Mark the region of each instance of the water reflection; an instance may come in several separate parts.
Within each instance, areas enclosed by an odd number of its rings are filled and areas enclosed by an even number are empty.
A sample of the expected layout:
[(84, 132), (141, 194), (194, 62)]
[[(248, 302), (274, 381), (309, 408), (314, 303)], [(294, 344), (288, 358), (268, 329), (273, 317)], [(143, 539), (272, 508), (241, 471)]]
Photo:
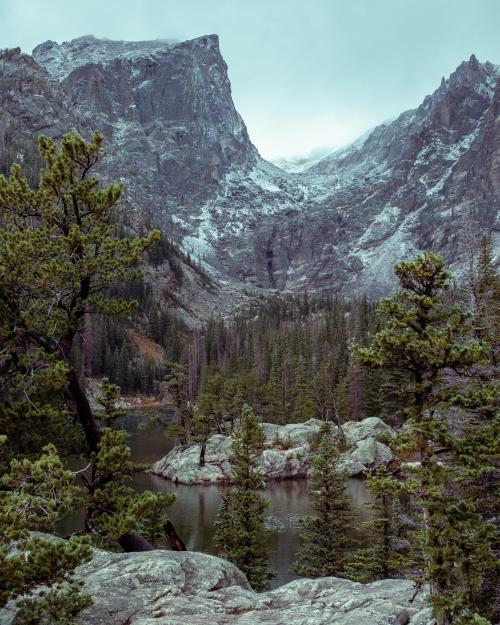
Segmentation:
[[(134, 477), (134, 486), (139, 491), (147, 489), (158, 492), (176, 494), (176, 500), (168, 512), (170, 519), (189, 550), (201, 551), (206, 553), (217, 554), (217, 550), (213, 539), (214, 525), (223, 487), (215, 485), (177, 485), (158, 476), (141, 472)], [(272, 587), (279, 586), (294, 578), (289, 569), (298, 547), (298, 519), (309, 512), (309, 500), (307, 492), (307, 481), (302, 479), (270, 482), (263, 493), (268, 503), (268, 527), (273, 530), (270, 539), (272, 550), (271, 570), (276, 574), (272, 581)], [(174, 441), (166, 439), (163, 434), (163, 428), (159, 426), (148, 429), (137, 429), (133, 423), (127, 425), (131, 429), (129, 442), (135, 462), (150, 463), (158, 459), (172, 448)], [(360, 513), (361, 518), (366, 517), (367, 511), (364, 504), (369, 501), (369, 495), (363, 480), (351, 479), (348, 483), (348, 490), (354, 505)], [(64, 525), (63, 531), (67, 533), (79, 527), (80, 519), (70, 519)]]

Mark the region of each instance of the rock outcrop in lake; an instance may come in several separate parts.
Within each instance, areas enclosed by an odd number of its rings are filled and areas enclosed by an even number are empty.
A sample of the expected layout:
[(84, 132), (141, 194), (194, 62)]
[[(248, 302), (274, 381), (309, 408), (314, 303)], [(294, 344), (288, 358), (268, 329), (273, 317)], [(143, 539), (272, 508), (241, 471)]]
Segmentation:
[[(311, 418), (308, 422), (281, 426), (267, 423), (261, 424), (267, 441), (258, 463), (266, 480), (307, 477), (310, 467), (311, 445), (324, 422)], [(179, 483), (192, 484), (226, 482), (230, 479), (231, 468), (230, 457), (231, 437), (217, 434), (210, 437), (207, 443), (204, 466), (199, 467), (200, 445), (178, 446), (153, 465), (152, 472)], [(388, 447), (375, 438), (381, 434), (393, 435), (393, 430), (380, 419), (376, 417), (371, 417), (359, 422), (346, 422), (342, 426), (348, 449), (343, 455), (344, 466), (350, 476), (356, 476), (393, 459), (392, 453)], [(332, 426), (334, 432), (338, 429)]]

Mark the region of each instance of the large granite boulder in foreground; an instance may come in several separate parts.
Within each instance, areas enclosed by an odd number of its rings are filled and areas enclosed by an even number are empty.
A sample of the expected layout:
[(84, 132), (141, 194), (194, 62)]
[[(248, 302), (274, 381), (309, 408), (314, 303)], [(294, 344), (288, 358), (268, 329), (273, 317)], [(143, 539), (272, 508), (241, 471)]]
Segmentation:
[(258, 594), (251, 590), (243, 574), (229, 562), (209, 555), (193, 552), (178, 553), (158, 550), (144, 553), (114, 554), (97, 552), (92, 562), (79, 568), (78, 577), (86, 581), (84, 590), (92, 595), (94, 604), (78, 618), (81, 625), (228, 625), (385, 625), (393, 624), (399, 615), (406, 612), (412, 625), (425, 625), (430, 619), (424, 596), (420, 593), (412, 603), (414, 583), (403, 580), (385, 580), (365, 585), (338, 578), (305, 579), (295, 580), (273, 591)]
[[(243, 573), (232, 564), (214, 556), (196, 552), (176, 552), (161, 550), (137, 553), (113, 553), (95, 550), (92, 561), (76, 569), (76, 577), (84, 582), (83, 591), (91, 595), (94, 604), (78, 616), (79, 625), (329, 625), (427, 625), (431, 620), (425, 592), (415, 594), (415, 585), (412, 581), (391, 579), (379, 581), (365, 585), (340, 578), (298, 579), (272, 591), (261, 593), (252, 592)], [(0, 609), (0, 625), (15, 625), (16, 609), (11, 603), (6, 609)]]
[[(269, 480), (306, 477), (310, 468), (311, 444), (317, 435), (323, 422), (317, 419), (311, 419), (307, 422), (282, 426), (266, 423), (261, 424), (267, 443), (259, 461), (264, 477)], [(200, 446), (195, 444), (188, 447), (178, 446), (153, 465), (152, 472), (180, 483), (212, 483), (229, 481), (231, 470), (230, 458), (231, 437), (215, 435), (208, 440), (205, 457), (206, 462), (203, 467), (199, 467)], [(343, 455), (343, 462), (348, 474), (354, 477), (393, 459), (392, 451), (385, 445), (375, 438), (382, 434), (393, 435), (393, 430), (380, 419), (376, 417), (371, 417), (359, 422), (348, 422), (341, 425), (349, 448)]]

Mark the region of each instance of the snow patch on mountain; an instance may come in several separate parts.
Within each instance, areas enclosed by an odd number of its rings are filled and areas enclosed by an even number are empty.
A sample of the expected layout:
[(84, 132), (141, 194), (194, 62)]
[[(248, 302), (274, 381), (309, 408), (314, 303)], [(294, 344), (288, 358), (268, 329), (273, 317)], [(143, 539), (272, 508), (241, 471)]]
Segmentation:
[(146, 57), (155, 53), (167, 50), (180, 42), (175, 39), (160, 39), (149, 41), (128, 42), (124, 41), (115, 41), (103, 38), (99, 39), (92, 35), (86, 35), (71, 41), (60, 44), (54, 41), (47, 41), (34, 48), (32, 54), (35, 59), (46, 68), (49, 73), (61, 81), (78, 67), (90, 64), (96, 64), (108, 62), (118, 57), (134, 60)]

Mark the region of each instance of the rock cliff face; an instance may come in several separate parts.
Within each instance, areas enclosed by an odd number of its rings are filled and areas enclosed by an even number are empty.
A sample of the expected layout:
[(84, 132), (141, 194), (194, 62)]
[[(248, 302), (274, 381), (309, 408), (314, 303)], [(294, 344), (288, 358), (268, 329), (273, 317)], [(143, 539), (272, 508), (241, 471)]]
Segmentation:
[(192, 215), (213, 193), (228, 170), (244, 168), (257, 159), (257, 153), (250, 141), (244, 124), (233, 105), (226, 65), (220, 53), (217, 36), (213, 35), (181, 43), (166, 41), (140, 42), (113, 42), (88, 36), (60, 45), (49, 41), (34, 49), (33, 58), (59, 82), (65, 94), (64, 105), (72, 111), (78, 124), (80, 120), (103, 133), (109, 140), (109, 156), (108, 169), (126, 180), (128, 189), (127, 198), (134, 209), (154, 215), (169, 215), (176, 211)]
[(376, 297), (392, 289), (392, 265), (401, 258), (429, 248), (442, 252), (457, 270), (464, 266), (464, 222), (476, 238), (481, 231), (498, 242), (500, 189), (500, 70), (490, 63), (479, 63), (473, 55), (415, 109), (402, 114), (393, 122), (379, 126), (363, 138), (298, 173), (286, 172), (262, 159), (251, 142), (243, 121), (233, 105), (226, 65), (220, 53), (217, 35), (186, 41), (115, 42), (87, 36), (60, 45), (49, 41), (35, 48), (31, 57), (15, 50), (0, 53), (0, 168), (15, 159), (28, 163), (34, 175), (38, 162), (33, 159), (35, 136), (40, 133), (59, 136), (73, 127), (88, 137), (92, 129), (99, 129), (107, 139), (101, 174), (111, 179), (122, 178), (126, 183), (125, 209), (138, 226), (160, 223), (186, 250), (204, 258), (209, 268), (222, 279), (273, 289), (329, 289), (347, 294), (365, 291)]

